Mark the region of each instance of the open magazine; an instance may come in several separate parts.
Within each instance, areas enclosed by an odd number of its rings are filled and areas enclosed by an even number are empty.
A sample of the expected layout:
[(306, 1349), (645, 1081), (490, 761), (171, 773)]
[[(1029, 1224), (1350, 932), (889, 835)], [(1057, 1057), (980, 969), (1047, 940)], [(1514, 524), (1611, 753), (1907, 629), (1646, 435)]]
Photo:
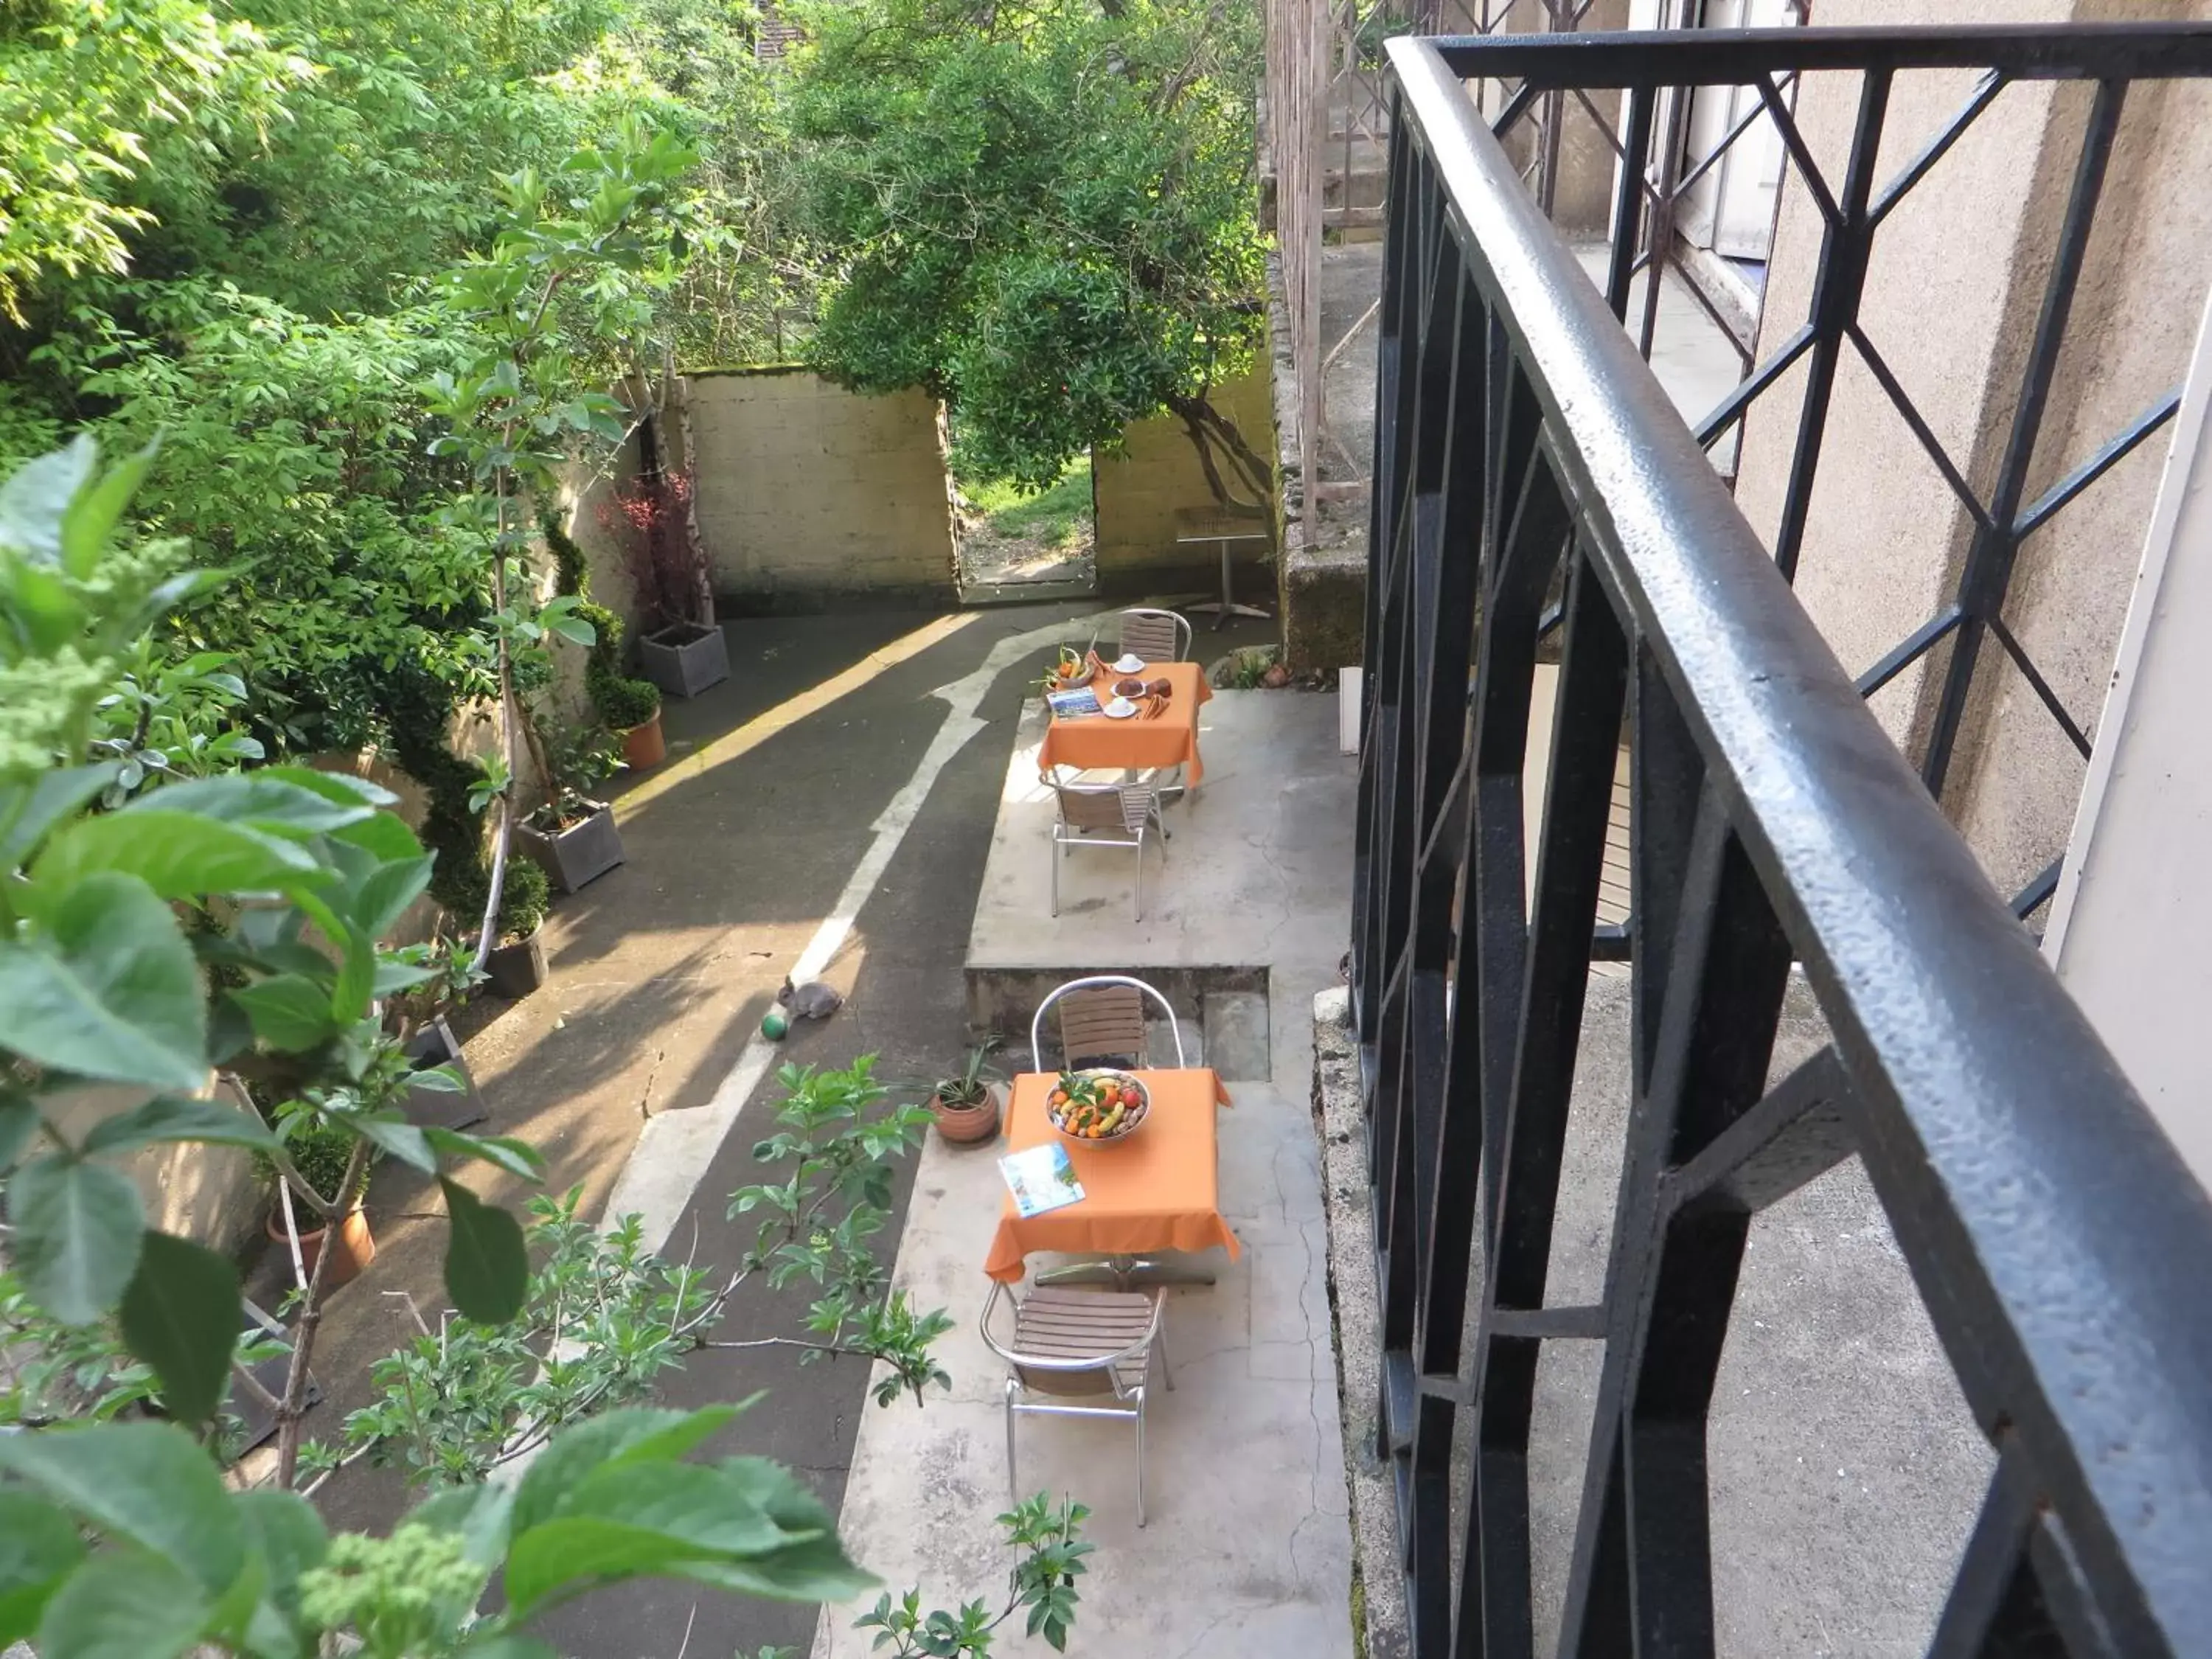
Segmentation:
[(1000, 1167), (1021, 1217), (1025, 1218), (1076, 1202), (1085, 1196), (1084, 1189), (1077, 1181), (1065, 1146), (1053, 1141), (1000, 1157)]
[(1085, 686), (1069, 690), (1048, 693), (1048, 701), (1054, 714), (1063, 719), (1095, 715), (1103, 712), (1098, 697), (1094, 689)]

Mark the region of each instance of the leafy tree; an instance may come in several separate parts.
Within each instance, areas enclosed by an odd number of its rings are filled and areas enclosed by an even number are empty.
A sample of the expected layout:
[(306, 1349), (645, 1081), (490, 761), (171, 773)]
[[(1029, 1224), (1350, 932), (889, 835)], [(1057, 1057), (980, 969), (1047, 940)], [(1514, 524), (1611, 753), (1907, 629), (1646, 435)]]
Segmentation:
[(281, 50), (249, 21), (187, 0), (14, 0), (0, 10), (0, 314), (21, 322), (27, 293), (51, 277), (127, 271), (134, 236), (155, 221), (141, 186), (149, 171), (162, 169), (172, 195), (206, 199), (216, 187), (211, 156), (224, 140), (253, 142), (311, 70), (305, 60)]
[(962, 474), (1046, 489), (1088, 447), (1113, 445), (1130, 422), (1165, 410), (1183, 422), (1220, 501), (1264, 497), (1268, 470), (1243, 433), (1212, 404), (1211, 389), (1247, 366), (1261, 336), (1262, 244), (1254, 214), (1252, 105), (1257, 48), (1249, 8), (1119, 0), (856, 0), (805, 10), (811, 44), (799, 53), (790, 111), (803, 227), (817, 246), (835, 252), (809, 358), (832, 378), (864, 392), (921, 386), (952, 407)]
[[(738, 1409), (607, 1411), (555, 1434), (515, 1486), (465, 1485), (420, 1504), (389, 1537), (330, 1534), (293, 1484), (301, 1396), (330, 1250), (304, 1286), (283, 1398), (275, 1488), (234, 1491), (186, 1425), (212, 1425), (236, 1365), (240, 1284), (231, 1263), (191, 1242), (151, 1229), (118, 1159), (149, 1143), (226, 1143), (256, 1150), (325, 1218), (351, 1204), (374, 1152), (435, 1173), (449, 1216), (446, 1290), (465, 1318), (499, 1326), (524, 1308), (529, 1272), (520, 1225), (441, 1168), (441, 1158), (476, 1158), (529, 1177), (538, 1165), (526, 1146), (409, 1124), (392, 1103), (443, 1075), (414, 1069), (371, 1004), (430, 981), (439, 966), (376, 942), (428, 879), (430, 862), (378, 791), (351, 779), (279, 766), (162, 782), (99, 811), (125, 762), (92, 761), (103, 701), (163, 611), (213, 580), (178, 568), (175, 547), (109, 545), (148, 456), (101, 475), (87, 440), (0, 484), (0, 1154), (15, 1275), (0, 1291), (9, 1334), (46, 1346), (7, 1413), (17, 1425), (46, 1422), (62, 1380), (89, 1401), (90, 1425), (0, 1435), (0, 1645), (32, 1638), (45, 1659), (180, 1659), (190, 1651), (282, 1659), (356, 1650), (379, 1659), (544, 1659), (551, 1650), (523, 1630), (538, 1613), (600, 1586), (647, 1576), (799, 1601), (843, 1599), (870, 1586), (836, 1540), (833, 1519), (793, 1475), (763, 1459), (691, 1456)], [(779, 1155), (799, 1161), (792, 1182), (758, 1189), (773, 1220), (736, 1279), (769, 1262), (826, 1285), (813, 1328), (830, 1345), (880, 1319), (919, 1351), (944, 1323), (848, 1300), (869, 1279), (844, 1258), (873, 1229), (854, 1222), (882, 1193), (881, 1155), (919, 1131), (911, 1112), (861, 1117), (874, 1089), (866, 1069), (799, 1078)], [(1037, 1499), (1003, 1518), (1018, 1550), (1009, 1601), (1056, 1646), (1064, 1643), (1084, 1553), (1076, 1509)], [(981, 1655), (994, 1622), (977, 1609), (922, 1615), (910, 1596), (896, 1616), (900, 1651)], [(200, 1095), (214, 1063), (240, 1067), (290, 1096), (278, 1127)], [(136, 1093), (74, 1139), (62, 1130), (59, 1097), (88, 1083)], [(290, 1156), (303, 1131), (348, 1138), (340, 1174), (308, 1180)], [(565, 1285), (606, 1262), (571, 1239)], [(172, 1423), (114, 1420), (156, 1395)], [(503, 1591), (497, 1612), (477, 1612), (495, 1573)], [(188, 932), (182, 911), (228, 918)], [(647, 1297), (664, 1280), (630, 1273)]]

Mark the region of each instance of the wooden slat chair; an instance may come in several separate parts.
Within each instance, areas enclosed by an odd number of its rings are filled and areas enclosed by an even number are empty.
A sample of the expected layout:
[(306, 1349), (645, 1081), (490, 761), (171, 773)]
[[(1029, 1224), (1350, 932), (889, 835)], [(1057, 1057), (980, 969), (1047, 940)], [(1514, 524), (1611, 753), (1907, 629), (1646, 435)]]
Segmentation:
[(1062, 984), (1045, 997), (1032, 1018), (1031, 1043), (1034, 1068), (1040, 1073), (1048, 1070), (1042, 1054), (1042, 1035), (1047, 1012), (1058, 1009), (1063, 1066), (1072, 1069), (1087, 1062), (1107, 1061), (1143, 1067), (1152, 1063), (1146, 1015), (1148, 997), (1164, 1015), (1174, 1045), (1176, 1067), (1187, 1066), (1179, 1022), (1165, 996), (1149, 983), (1128, 975), (1090, 975)]
[[(1017, 1299), (1005, 1285), (994, 1283), (981, 1319), (981, 1334), (987, 1346), (1010, 1367), (1005, 1391), (1009, 1487), (1012, 1504), (1023, 1498), (1018, 1472), (1016, 1419), (1020, 1414), (1128, 1419), (1136, 1426), (1136, 1509), (1139, 1527), (1146, 1523), (1144, 1466), (1145, 1413), (1152, 1358), (1158, 1352), (1162, 1382), (1172, 1391), (1164, 1333), (1164, 1294), (1039, 1287)], [(1007, 1299), (1014, 1300), (1013, 1331), (1003, 1343), (991, 1329), (994, 1313)]]
[(1123, 610), (1120, 621), (1120, 656), (1133, 655), (1150, 664), (1183, 660), (1188, 652), (1193, 635), (1192, 624), (1179, 613), (1165, 610), (1139, 607)]
[(1168, 835), (1162, 819), (1159, 787), (1149, 781), (1093, 784), (1069, 781), (1056, 769), (1048, 781), (1055, 796), (1057, 814), (1052, 832), (1051, 912), (1060, 914), (1060, 873), (1064, 848), (1085, 847), (1131, 848), (1137, 856), (1133, 896), (1133, 920), (1141, 921), (1145, 851), (1157, 833), (1164, 862)]

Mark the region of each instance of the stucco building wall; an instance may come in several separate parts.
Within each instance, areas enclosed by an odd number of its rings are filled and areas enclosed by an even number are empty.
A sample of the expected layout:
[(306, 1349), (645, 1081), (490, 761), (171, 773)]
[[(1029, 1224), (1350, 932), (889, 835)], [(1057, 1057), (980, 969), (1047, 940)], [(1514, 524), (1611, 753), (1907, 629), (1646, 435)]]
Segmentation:
[(770, 610), (859, 595), (949, 603), (955, 577), (953, 530), (939, 408), (920, 391), (872, 398), (848, 392), (801, 368), (709, 372), (690, 377), (696, 511), (718, 593), (733, 611)]
[[(1164, 582), (1192, 582), (1209, 590), (1218, 586), (1218, 545), (1177, 545), (1176, 514), (1180, 508), (1211, 508), (1214, 499), (1194, 448), (1180, 421), (1164, 416), (1132, 422), (1118, 451), (1097, 453), (1093, 464), (1097, 572), (1101, 592), (1112, 596), (1157, 590)], [(1249, 372), (1216, 389), (1214, 404), (1236, 422), (1247, 443), (1263, 458), (1276, 454), (1270, 355), (1263, 349)], [(1231, 544), (1243, 580), (1240, 600), (1271, 601), (1275, 586), (1267, 543), (1250, 542)]]
[[(2012, 84), (1880, 227), (1860, 312), (1866, 332), (1960, 472), (1986, 498), (2005, 446), (2089, 106), (2089, 88)], [(2030, 501), (2179, 380), (2212, 265), (2212, 204), (2179, 182), (2201, 177), (2212, 154), (2211, 104), (2203, 86), (2142, 84), (2130, 95), (2029, 484)], [(1798, 593), (1848, 669), (1862, 672), (1949, 602), (1969, 544), (1971, 520), (1855, 351), (1846, 345), (1835, 382), (1796, 581)], [(2114, 470), (2026, 545), (2002, 616), (2077, 723), (2094, 731), (2166, 444), (2155, 439)], [(1944, 801), (2002, 892), (2016, 891), (2064, 848), (2085, 763), (1993, 640), (1987, 640)], [(1807, 380), (1802, 363), (1763, 395), (1747, 423), (1736, 496), (1752, 526), (1772, 543), (1778, 531)], [(1808, 317), (1824, 223), (1794, 173), (1785, 185), (1767, 286), (1759, 351), (1763, 359)], [(1972, 75), (1916, 71), (1895, 82), (1877, 178), (1892, 177), (1972, 93)], [(1797, 120), (1832, 190), (1840, 187), (1856, 106), (1857, 76), (1808, 76), (1797, 99)], [(2178, 5), (2063, 0), (1962, 0), (1945, 10), (1945, 23), (2087, 21), (2175, 16)], [(1923, 744), (1951, 647), (1945, 642), (1872, 699), (1873, 712), (1911, 753)], [(1827, 0), (1817, 15), (1822, 27), (1929, 22), (1927, 0)], [(2208, 0), (2179, 0), (2186, 15), (2212, 16)]]

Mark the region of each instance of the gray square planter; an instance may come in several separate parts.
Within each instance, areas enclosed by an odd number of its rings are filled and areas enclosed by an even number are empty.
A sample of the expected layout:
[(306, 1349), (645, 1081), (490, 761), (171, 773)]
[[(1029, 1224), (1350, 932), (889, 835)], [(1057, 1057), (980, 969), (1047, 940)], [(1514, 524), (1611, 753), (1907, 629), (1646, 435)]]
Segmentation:
[(524, 848), (546, 872), (557, 890), (570, 894), (625, 860), (623, 848), (610, 809), (601, 805), (588, 817), (564, 830), (552, 834), (522, 824), (515, 831)]
[(417, 1067), (451, 1066), (459, 1075), (464, 1086), (459, 1092), (416, 1088), (408, 1091), (403, 1107), (407, 1121), (418, 1126), (459, 1130), (486, 1119), (489, 1112), (468, 1069), (460, 1047), (442, 1016), (422, 1027), (408, 1048), (409, 1057)]
[(689, 698), (730, 677), (726, 641), (720, 628), (682, 623), (641, 637), (639, 642), (644, 674), (667, 696)]

